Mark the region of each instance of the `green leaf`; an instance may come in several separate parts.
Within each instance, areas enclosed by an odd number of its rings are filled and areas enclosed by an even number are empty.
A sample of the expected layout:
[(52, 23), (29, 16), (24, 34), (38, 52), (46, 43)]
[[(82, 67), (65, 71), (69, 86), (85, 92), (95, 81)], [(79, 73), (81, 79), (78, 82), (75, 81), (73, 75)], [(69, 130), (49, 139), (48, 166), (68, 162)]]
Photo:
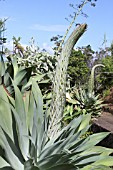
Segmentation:
[[(6, 68), (4, 60), (2, 55), (0, 55), (0, 78), (4, 75), (5, 71), (5, 66)], [(1, 82), (0, 81), (0, 83), (1, 83)]]
[(13, 139), (12, 128), (12, 118), (11, 114), (10, 105), (7, 97), (6, 92), (2, 85), (0, 85), (0, 123), (1, 127), (6, 131), (4, 132), (7, 132), (9, 136)]
[(113, 157), (111, 156), (107, 157), (109, 156), (105, 156), (101, 161), (101, 159), (96, 161), (93, 165), (102, 165), (109, 166), (113, 166)]
[(8, 166), (6, 167), (0, 168), (0, 170), (14, 170), (14, 169)]
[(22, 68), (18, 70), (17, 74), (15, 75), (14, 80), (16, 85), (23, 85), (27, 83), (31, 75), (32, 69), (31, 67), (27, 68), (22, 69)]
[(19, 68), (18, 69), (17, 58), (15, 56), (12, 63), (13, 64), (14, 74), (14, 79), (17, 73)]
[(85, 114), (87, 115), (83, 116), (80, 126), (78, 131), (80, 131), (87, 127), (88, 126), (91, 119), (91, 114)]
[(4, 167), (10, 166), (0, 155), (0, 169)]
[(15, 109), (12, 105), (11, 107), (13, 114), (17, 123), (17, 127), (19, 132), (18, 134), (19, 138), (19, 145), (22, 153), (25, 159), (26, 160), (28, 156), (29, 141), (28, 136), (28, 132), (26, 118), (25, 108), (24, 103), (21, 92), (19, 90), (17, 86), (15, 85), (14, 84), (15, 94)]
[(40, 125), (40, 124), (43, 120), (43, 100), (41, 92), (38, 85), (35, 80), (32, 80), (32, 91), (36, 106), (36, 110), (34, 111), (36, 111), (37, 125), (41, 126)]
[[(17, 170), (21, 170), (19, 169), (23, 170), (23, 166), (21, 162), (20, 162), (18, 158), (15, 154), (11, 148), (11, 144), (10, 142), (9, 144), (10, 140), (8, 141), (2, 129), (0, 127), (0, 144), (4, 150), (5, 152), (5, 156), (7, 159), (12, 168), (16, 169)], [(15, 149), (14, 147), (13, 149)]]
[[(24, 159), (22, 155), (18, 149), (15, 145), (11, 138), (10, 138), (6, 132), (2, 129), (3, 132), (6, 139), (8, 143), (8, 144), (12, 150), (15, 155), (16, 156), (17, 156), (21, 163), (24, 163)], [(15, 130), (15, 129), (14, 128), (14, 130)]]
[(107, 166), (101, 165), (97, 166), (95, 166), (90, 169), (92, 170), (113, 170)]
[(27, 114), (26, 113), (26, 118), (27, 120), (26, 119), (28, 130), (29, 128), (30, 133), (32, 133), (33, 124), (34, 110), (34, 100), (33, 95), (31, 91), (29, 91), (25, 93), (24, 101), (25, 105), (25, 109)]
[(81, 145), (80, 144), (76, 150), (77, 151), (83, 151), (93, 147), (94, 146), (102, 140), (108, 135), (109, 135), (109, 132), (101, 132), (103, 133), (98, 133), (91, 135), (85, 139), (85, 140)]
[(24, 165), (24, 170), (41, 170), (39, 168), (33, 165), (33, 160), (31, 159), (27, 161), (26, 161)]
[[(32, 77), (30, 77), (29, 81), (25, 84), (23, 85), (22, 90), (22, 91), (26, 91), (24, 90), (28, 88), (32, 85)], [(46, 75), (43, 74), (41, 75), (33, 76), (34, 81), (39, 82), (41, 83), (41, 79)]]
[(54, 166), (54, 165), (50, 168), (44, 170), (67, 170), (65, 169), (70, 170), (77, 170), (78, 168), (73, 165), (69, 164), (62, 164), (58, 165)]

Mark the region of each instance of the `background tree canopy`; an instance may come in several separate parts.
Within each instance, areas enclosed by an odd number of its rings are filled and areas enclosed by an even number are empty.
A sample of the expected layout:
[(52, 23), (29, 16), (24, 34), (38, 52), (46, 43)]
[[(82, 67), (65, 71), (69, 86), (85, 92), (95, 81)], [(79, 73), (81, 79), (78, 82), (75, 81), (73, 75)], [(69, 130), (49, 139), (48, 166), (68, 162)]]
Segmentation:
[(77, 51), (73, 49), (73, 50), (69, 59), (68, 72), (69, 75), (71, 80), (70, 79), (71, 85), (72, 86), (76, 84), (81, 84), (87, 81), (88, 74), (90, 70), (87, 63), (89, 62), (89, 58), (80, 51), (82, 50), (77, 50)]

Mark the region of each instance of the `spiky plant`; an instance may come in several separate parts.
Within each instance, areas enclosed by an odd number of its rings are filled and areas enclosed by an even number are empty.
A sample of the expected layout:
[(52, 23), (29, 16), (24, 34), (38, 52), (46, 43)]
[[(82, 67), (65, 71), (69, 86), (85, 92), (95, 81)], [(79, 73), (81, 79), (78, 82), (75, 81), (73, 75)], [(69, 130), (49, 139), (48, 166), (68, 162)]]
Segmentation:
[(90, 95), (86, 89), (83, 89), (79, 87), (80, 88), (76, 88), (72, 91), (71, 95), (71, 99), (68, 98), (67, 101), (67, 105), (65, 109), (64, 115), (64, 119), (66, 120), (70, 119), (70, 120), (77, 116), (81, 114), (89, 114), (89, 113), (93, 116), (91, 117), (99, 116), (101, 113), (102, 107), (104, 106), (103, 101), (100, 97), (99, 95), (95, 95), (95, 94)]
[(103, 67), (105, 66), (101, 64), (97, 64), (92, 68), (91, 73), (87, 87), (73, 87), (73, 88), (70, 94), (68, 92), (67, 99), (67, 106), (65, 107), (64, 114), (64, 120), (68, 122), (69, 121), (75, 117), (81, 114), (87, 114), (89, 113), (93, 116), (91, 117), (99, 116), (101, 113), (102, 107), (106, 105), (102, 103), (104, 102), (103, 101), (100, 97), (100, 95), (96, 95), (94, 91), (94, 77), (95, 69), (98, 67)]
[(91, 135), (85, 139), (84, 135), (90, 126), (90, 115), (82, 115), (70, 122), (70, 124), (65, 127), (60, 131), (52, 138), (48, 136), (48, 132), (49, 118), (47, 113), (43, 114), (43, 104), (41, 92), (36, 82), (32, 79), (32, 87), (31, 91), (26, 93), (26, 97), (24, 97), (16, 85), (14, 83), (15, 95), (15, 100), (9, 96), (8, 96), (2, 85), (0, 85), (0, 169), (17, 170), (61, 170), (65, 169), (72, 170), (79, 169), (83, 170), (90, 169), (95, 166), (102, 165), (113, 166), (113, 159), (110, 155), (113, 151), (112, 149), (109, 149), (98, 146), (94, 146), (110, 133), (99, 133)]

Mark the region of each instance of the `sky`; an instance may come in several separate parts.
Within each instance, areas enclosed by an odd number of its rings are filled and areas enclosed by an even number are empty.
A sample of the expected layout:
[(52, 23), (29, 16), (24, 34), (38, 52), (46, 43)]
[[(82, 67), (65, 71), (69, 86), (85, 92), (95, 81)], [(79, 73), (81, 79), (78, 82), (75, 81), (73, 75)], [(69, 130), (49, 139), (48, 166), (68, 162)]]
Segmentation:
[[(67, 28), (68, 28), (69, 24), (69, 22), (64, 18), (68, 18), (71, 22), (70, 14), (73, 15), (74, 10), (68, 5), (70, 4), (74, 4), (75, 6), (81, 2), (81, 0), (4, 0), (6, 1), (1, 0), (0, 3), (0, 18), (7, 18), (5, 36), (7, 37), (7, 41), (10, 45), (11, 44), (13, 36), (18, 37), (16, 38), (21, 37), (21, 43), (24, 45), (28, 45), (31, 38), (32, 36), (35, 40), (35, 41), (40, 48), (44, 48), (51, 52), (52, 45), (54, 44), (50, 42), (50, 40), (53, 36), (60, 35), (64, 35)], [(92, 48), (92, 49), (97, 50), (101, 47), (104, 40), (104, 35), (106, 35), (107, 45), (108, 46), (112, 43), (113, 39), (113, 0), (97, 0), (96, 5), (96, 7), (92, 7), (88, 4), (83, 8), (83, 12), (87, 14), (88, 18), (82, 17), (84, 16), (78, 16), (75, 22), (76, 23), (87, 23), (88, 25), (87, 31), (86, 31), (84, 35), (80, 38), (75, 47), (79, 47), (86, 46), (90, 44)], [(69, 34), (72, 32), (75, 27), (75, 23), (74, 25)]]

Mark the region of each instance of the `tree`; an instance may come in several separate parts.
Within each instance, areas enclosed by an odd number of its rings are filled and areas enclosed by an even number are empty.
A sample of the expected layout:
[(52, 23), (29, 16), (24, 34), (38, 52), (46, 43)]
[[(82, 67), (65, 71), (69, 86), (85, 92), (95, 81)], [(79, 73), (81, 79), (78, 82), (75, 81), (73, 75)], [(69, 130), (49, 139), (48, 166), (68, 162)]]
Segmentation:
[(70, 82), (71, 80), (71, 86), (74, 86), (76, 84), (85, 84), (83, 83), (87, 82), (88, 75), (89, 71), (89, 68), (87, 64), (88, 61), (86, 56), (83, 54), (82, 53), (80, 50), (76, 51), (77, 50), (73, 50), (69, 59), (68, 72), (69, 75), (71, 79)]
[(86, 45), (88, 46), (84, 46), (80, 48), (79, 49), (83, 52), (81, 53), (85, 56), (86, 62), (87, 64), (90, 69), (93, 67), (93, 60), (94, 56), (93, 56), (95, 52), (94, 51), (91, 46), (92, 45)]
[(101, 60), (101, 63), (106, 67), (101, 68), (100, 73), (97, 77), (97, 81), (99, 82), (101, 88), (99, 88), (99, 92), (100, 91), (106, 90), (112, 87), (113, 85), (113, 56), (107, 56)]

